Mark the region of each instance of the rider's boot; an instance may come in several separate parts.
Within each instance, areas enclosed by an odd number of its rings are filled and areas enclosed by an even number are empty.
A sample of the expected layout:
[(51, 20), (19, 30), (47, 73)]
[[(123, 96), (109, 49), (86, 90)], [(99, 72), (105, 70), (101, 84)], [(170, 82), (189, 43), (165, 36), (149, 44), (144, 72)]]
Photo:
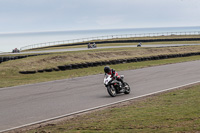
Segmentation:
[(124, 81), (120, 78), (118, 78), (116, 79), (122, 83), (123, 84), (119, 87), (123, 87), (121, 88), (125, 87)]
[(125, 86), (125, 82), (124, 84), (123, 80), (121, 80), (122, 86), (123, 89)]
[(125, 85), (122, 79), (121, 82), (122, 83), (120, 87), (121, 89), (120, 93), (121, 92), (124, 93), (125, 89)]

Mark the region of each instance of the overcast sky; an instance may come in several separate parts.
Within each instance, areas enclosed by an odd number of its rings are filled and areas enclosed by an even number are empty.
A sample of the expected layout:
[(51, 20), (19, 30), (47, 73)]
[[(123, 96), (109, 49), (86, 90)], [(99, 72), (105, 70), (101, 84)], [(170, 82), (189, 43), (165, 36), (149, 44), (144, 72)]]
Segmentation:
[(159, 27), (167, 27), (196, 26), (200, 26), (200, 0), (0, 0), (0, 33), (21, 32), (53, 31), (79, 30), (98, 29), (107, 29), (130, 28), (136, 28)]

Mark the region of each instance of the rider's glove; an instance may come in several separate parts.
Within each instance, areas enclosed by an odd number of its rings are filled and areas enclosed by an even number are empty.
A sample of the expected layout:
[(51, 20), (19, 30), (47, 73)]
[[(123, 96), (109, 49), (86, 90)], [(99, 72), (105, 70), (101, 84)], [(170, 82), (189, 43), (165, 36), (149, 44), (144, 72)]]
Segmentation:
[(112, 80), (116, 79), (117, 77), (118, 76), (113, 76)]

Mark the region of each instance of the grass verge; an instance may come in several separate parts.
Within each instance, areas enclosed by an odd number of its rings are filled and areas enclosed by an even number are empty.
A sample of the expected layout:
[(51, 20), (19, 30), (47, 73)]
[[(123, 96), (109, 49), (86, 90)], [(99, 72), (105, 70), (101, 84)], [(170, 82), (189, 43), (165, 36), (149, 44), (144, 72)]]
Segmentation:
[(1, 69), (1, 67), (8, 68), (13, 69), (11, 68), (15, 68), (20, 69), (17, 71), (26, 71), (33, 70), (48, 69), (55, 68), (58, 66), (66, 65), (70, 64), (81, 63), (89, 62), (102, 61), (120, 59), (132, 58), (137, 57), (143, 57), (159, 55), (168, 54), (177, 54), (181, 53), (198, 52), (200, 51), (200, 46), (183, 46), (181, 47), (175, 47), (155, 48), (118, 48), (104, 49), (100, 49), (81, 51), (66, 52), (60, 53), (52, 53), (48, 55), (43, 55), (34, 57), (30, 57), (23, 59), (13, 61), (9, 61), (9, 63), (2, 63), (0, 67), (0, 70), (0, 71), (4, 71), (4, 69)]
[(199, 99), (200, 91), (200, 85), (195, 86), (186, 88), (155, 95), (150, 97), (143, 98), (139, 100), (133, 100), (121, 106), (106, 108), (108, 109), (93, 112), (88, 114), (77, 116), (71, 119), (69, 119), (59, 124), (52, 124), (32, 130), (26, 132), (33, 133), (69, 133), (92, 133), (97, 132), (108, 133), (112, 132), (119, 133), (133, 133), (141, 132), (145, 133), (156, 132), (164, 133), (173, 132), (200, 132), (200, 112), (199, 114), (200, 106), (200, 97)]
[[(32, 74), (27, 75), (19, 74), (18, 72), (19, 68), (14, 66), (12, 66), (12, 68), (7, 67), (10, 65), (9, 62), (6, 62), (6, 64), (0, 67), (4, 71), (0, 71), (0, 82), (1, 80), (0, 88), (14, 86), (28, 84), (43, 82), (55, 80), (84, 76), (90, 75), (99, 74), (103, 73), (103, 70), (104, 66), (94, 67), (79, 69), (70, 70), (66, 71), (60, 71), (56, 72), (56, 71), (48, 73), (49, 72)], [(190, 57), (175, 58), (169, 59), (160, 60), (150, 61), (139, 62), (133, 63), (129, 63), (114, 65), (110, 65), (110, 66), (118, 71), (124, 70), (128, 70), (141, 68), (159, 65), (169, 64), (174, 63), (190, 61), (195, 60), (199, 60), (200, 58), (200, 56), (192, 56)], [(11, 64), (12, 62), (12, 61), (10, 62)]]

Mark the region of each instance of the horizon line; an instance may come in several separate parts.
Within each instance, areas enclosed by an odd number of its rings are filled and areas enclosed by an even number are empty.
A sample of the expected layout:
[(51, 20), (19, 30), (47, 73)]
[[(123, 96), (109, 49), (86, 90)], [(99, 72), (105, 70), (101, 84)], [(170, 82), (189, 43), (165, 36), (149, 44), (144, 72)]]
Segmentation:
[(200, 26), (172, 26), (168, 27), (136, 27), (138, 28), (134, 27), (132, 27), (126, 28), (128, 27), (124, 28), (119, 28), (103, 29), (88, 29), (72, 30), (55, 30), (39, 31), (27, 31), (11, 32), (0, 32), (0, 35), (9, 35), (24, 34), (29, 34), (44, 33), (48, 33), (63, 32), (69, 32), (84, 31), (88, 31), (103, 30), (116, 30), (131, 29), (146, 29), (161, 28), (181, 28), (185, 27), (185, 28), (189, 27), (187, 28), (192, 27), (200, 27)]

